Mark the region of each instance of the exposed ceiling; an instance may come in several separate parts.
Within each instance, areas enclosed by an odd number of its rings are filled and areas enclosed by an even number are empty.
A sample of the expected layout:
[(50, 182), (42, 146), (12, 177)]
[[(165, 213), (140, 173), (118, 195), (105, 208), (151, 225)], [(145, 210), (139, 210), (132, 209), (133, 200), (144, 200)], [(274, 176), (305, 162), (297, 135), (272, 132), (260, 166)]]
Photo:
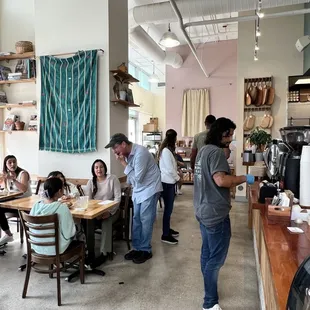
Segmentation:
[[(196, 21), (218, 19), (234, 17), (238, 16), (238, 11), (247, 11), (255, 9), (259, 0), (175, 0), (180, 7), (182, 14), (187, 16), (184, 19), (184, 23)], [(238, 22), (233, 23), (215, 24), (192, 27), (186, 29), (192, 41), (195, 45), (226, 40), (238, 39)], [(156, 23), (143, 23), (141, 25), (154, 41), (158, 42), (158, 34), (162, 34), (167, 31), (169, 22), (171, 25), (171, 29), (177, 36), (182, 44), (186, 44), (185, 40), (178, 23), (175, 18), (172, 20), (165, 20), (166, 16), (162, 15), (160, 20), (156, 20)], [(153, 74), (153, 60), (148, 57), (141, 48), (130, 41), (129, 52), (129, 61), (136, 66), (139, 67), (148, 74)], [(284, 6), (309, 2), (309, 0), (262, 0), (262, 8)], [(128, 0), (128, 8), (129, 10), (137, 6), (157, 3), (162, 2), (168, 2), (163, 0)], [(163, 83), (165, 80), (165, 65), (161, 63), (155, 63), (155, 72)], [(202, 2), (206, 3), (206, 1), (210, 2), (206, 11), (198, 11), (205, 15), (197, 16), (197, 8)], [(156, 12), (152, 12), (154, 16)]]

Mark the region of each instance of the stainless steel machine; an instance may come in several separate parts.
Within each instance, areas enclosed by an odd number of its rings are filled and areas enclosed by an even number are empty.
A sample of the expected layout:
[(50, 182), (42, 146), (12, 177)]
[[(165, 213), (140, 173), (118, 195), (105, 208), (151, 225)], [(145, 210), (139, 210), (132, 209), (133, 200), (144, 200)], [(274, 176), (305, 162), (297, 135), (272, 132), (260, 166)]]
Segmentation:
[(273, 140), (272, 144), (267, 149), (264, 154), (264, 159), (267, 167), (268, 175), (272, 181), (279, 181), (283, 182), (283, 187), (292, 191), (297, 199), (299, 196), (300, 167), (300, 161), (302, 146), (310, 144), (310, 126), (293, 126), (289, 127), (284, 127), (280, 129), (280, 132), (282, 140)]

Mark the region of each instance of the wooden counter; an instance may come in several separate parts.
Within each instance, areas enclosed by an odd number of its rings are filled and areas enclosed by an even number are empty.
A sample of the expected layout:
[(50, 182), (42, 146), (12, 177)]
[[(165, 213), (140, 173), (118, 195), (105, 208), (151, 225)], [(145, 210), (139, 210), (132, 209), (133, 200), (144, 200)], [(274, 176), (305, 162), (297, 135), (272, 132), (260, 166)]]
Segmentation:
[(310, 255), (310, 227), (305, 223), (298, 225), (291, 221), (291, 226), (298, 226), (304, 230), (304, 234), (291, 234), (287, 229), (287, 225), (274, 224), (269, 226), (266, 219), (258, 209), (252, 209), (252, 215), (253, 231), (254, 247), (258, 272), (260, 288), (260, 292), (263, 292), (263, 296), (260, 296), (266, 309), (275, 310), (285, 310), (291, 283), (298, 268), (305, 258)]

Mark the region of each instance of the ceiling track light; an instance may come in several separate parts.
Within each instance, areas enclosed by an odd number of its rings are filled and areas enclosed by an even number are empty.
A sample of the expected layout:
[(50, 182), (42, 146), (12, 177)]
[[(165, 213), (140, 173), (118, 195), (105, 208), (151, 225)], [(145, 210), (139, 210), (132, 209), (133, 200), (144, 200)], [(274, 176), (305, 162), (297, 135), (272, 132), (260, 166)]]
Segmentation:
[(257, 41), (255, 44), (255, 51), (258, 51), (260, 49)]
[(261, 36), (261, 32), (259, 27), (257, 25), (256, 30), (256, 37), (260, 37)]
[(258, 61), (258, 57), (256, 51), (254, 54), (254, 61)]
[(264, 17), (264, 13), (262, 11), (262, 1), (259, 0), (258, 2), (257, 11), (256, 9), (256, 14), (259, 18), (263, 18)]

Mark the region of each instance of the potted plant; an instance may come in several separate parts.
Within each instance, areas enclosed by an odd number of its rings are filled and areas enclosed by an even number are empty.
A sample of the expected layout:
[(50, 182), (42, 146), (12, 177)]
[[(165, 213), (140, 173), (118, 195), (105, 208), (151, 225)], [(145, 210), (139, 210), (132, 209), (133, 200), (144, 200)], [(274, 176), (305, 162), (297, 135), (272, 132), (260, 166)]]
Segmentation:
[(271, 135), (266, 132), (267, 131), (261, 129), (258, 127), (257, 127), (250, 133), (249, 140), (251, 144), (252, 145), (256, 146), (255, 155), (255, 160), (258, 161), (263, 161), (263, 152), (265, 149), (266, 145), (272, 141), (272, 139)]

